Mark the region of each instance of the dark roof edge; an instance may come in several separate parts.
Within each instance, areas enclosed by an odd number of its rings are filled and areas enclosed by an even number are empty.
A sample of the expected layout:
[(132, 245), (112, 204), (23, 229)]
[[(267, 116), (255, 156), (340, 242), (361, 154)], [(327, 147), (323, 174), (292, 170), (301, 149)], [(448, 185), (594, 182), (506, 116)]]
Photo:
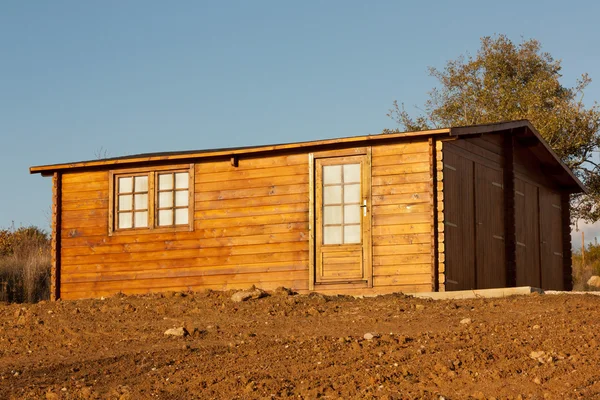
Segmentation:
[(534, 135), (541, 144), (545, 150), (564, 171), (574, 182), (575, 186), (585, 193), (589, 193), (587, 188), (583, 184), (573, 173), (570, 168), (563, 163), (558, 156), (552, 149), (548, 143), (535, 128), (530, 121), (523, 119), (525, 120), (520, 120), (487, 124), (476, 125), (461, 127), (456, 127), (450, 128), (450, 136), (463, 136), (486, 133), (492, 133), (522, 128), (525, 128)]
[(172, 161), (196, 158), (202, 158), (224, 156), (230, 156), (289, 150), (338, 144), (349, 144), (363, 142), (385, 141), (393, 139), (437, 135), (450, 133), (450, 129), (436, 129), (423, 131), (390, 133), (386, 134), (376, 134), (323, 140), (280, 144), (202, 150), (169, 152), (149, 153), (105, 159), (82, 161), (67, 163), (36, 166), (30, 167), (30, 174), (41, 173), (45, 175), (64, 170), (97, 167), (108, 165), (123, 165), (147, 162)]

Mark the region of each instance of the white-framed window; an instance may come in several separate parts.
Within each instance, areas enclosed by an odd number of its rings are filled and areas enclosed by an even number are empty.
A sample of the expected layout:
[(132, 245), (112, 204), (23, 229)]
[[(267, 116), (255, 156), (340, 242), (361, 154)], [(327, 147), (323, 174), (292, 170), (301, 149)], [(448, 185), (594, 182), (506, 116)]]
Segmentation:
[(111, 212), (109, 212), (109, 233), (114, 233), (145, 230), (149, 231), (174, 229), (179, 230), (193, 230), (193, 165), (182, 166), (164, 167), (152, 169), (115, 170), (111, 172), (110, 204)]

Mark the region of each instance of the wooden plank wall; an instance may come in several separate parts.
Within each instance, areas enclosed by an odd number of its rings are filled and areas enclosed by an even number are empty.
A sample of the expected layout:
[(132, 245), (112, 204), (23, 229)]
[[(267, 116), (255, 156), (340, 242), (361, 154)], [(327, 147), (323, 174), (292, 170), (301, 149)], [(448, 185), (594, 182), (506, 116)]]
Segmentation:
[(432, 257), (432, 263), (434, 267), (433, 273), (437, 273), (437, 281), (433, 288), (436, 291), (445, 291), (446, 280), (445, 267), (445, 241), (444, 224), (445, 218), (444, 201), (444, 187), (443, 144), (442, 140), (435, 140), (433, 144), (435, 149), (435, 157), (433, 158), (435, 171), (434, 172), (435, 177), (432, 183), (432, 189), (435, 196), (433, 202), (437, 205), (436, 210), (431, 211), (437, 217), (433, 219), (432, 233), (434, 242)]
[(195, 166), (195, 228), (193, 232), (152, 233), (147, 231), (136, 234), (108, 236), (108, 172), (64, 173), (62, 196), (62, 298), (98, 297), (122, 291), (128, 293), (143, 293), (151, 291), (246, 288), (255, 283), (262, 288), (271, 289), (283, 286), (305, 291), (308, 287), (308, 158), (306, 154), (241, 159), (236, 168), (228, 160), (199, 163)]
[(51, 261), (50, 294), (50, 299), (53, 301), (60, 297), (60, 266), (61, 244), (61, 238), (60, 234), (61, 230), (61, 182), (62, 174), (58, 172), (55, 172), (52, 177), (52, 201), (51, 242)]
[(503, 171), (476, 163), (475, 164), (475, 188), (476, 254), (476, 280), (478, 289), (495, 288), (506, 286), (505, 250), (504, 223), (504, 215), (506, 211), (504, 205), (504, 196), (502, 184), (503, 180)]
[(372, 182), (373, 254), (373, 283), (378, 292), (397, 290), (407, 292), (430, 291), (432, 287), (432, 215), (433, 203), (431, 184), (430, 157), (430, 144), (426, 139), (395, 144), (374, 146), (372, 150)]
[(504, 209), (503, 143), (502, 135), (482, 135), (481, 137), (467, 138), (444, 142), (444, 190), (446, 273), (446, 290), (458, 290), (503, 287), (506, 283), (504, 231), (505, 218)]
[[(565, 278), (565, 274), (570, 275), (570, 261), (565, 262), (565, 258), (570, 259), (570, 222), (564, 216), (570, 212), (562, 209), (564, 205), (560, 190), (535, 160), (533, 155), (525, 146), (518, 146), (517, 139), (515, 151), (515, 179), (516, 187), (515, 198), (517, 221), (517, 284), (541, 287), (545, 289), (562, 290), (569, 287), (570, 279)], [(569, 232), (568, 243), (565, 237), (565, 230)]]
[(444, 234), (445, 240), (446, 266), (446, 290), (468, 290), (476, 287), (475, 258), (474, 191), (473, 192), (474, 174), (473, 161), (459, 155), (452, 151), (452, 146), (445, 142), (444, 147), (444, 194), (445, 230)]
[(562, 220), (561, 195), (542, 186), (539, 191), (539, 199), (541, 243), (541, 285), (545, 289), (563, 290), (563, 233), (561, 228)]
[(517, 265), (516, 286), (526, 286), (541, 287), (540, 254), (540, 234), (538, 200), (538, 187), (516, 176), (515, 181), (516, 247), (516, 259)]

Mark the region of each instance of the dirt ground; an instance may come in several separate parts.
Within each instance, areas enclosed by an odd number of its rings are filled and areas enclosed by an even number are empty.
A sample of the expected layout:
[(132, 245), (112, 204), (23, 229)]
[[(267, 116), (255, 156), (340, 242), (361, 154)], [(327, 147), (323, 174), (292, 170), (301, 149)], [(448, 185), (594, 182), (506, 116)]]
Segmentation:
[[(423, 398), (427, 399), (504, 398), (600, 398), (600, 295), (534, 295), (494, 299), (435, 301), (392, 295), (361, 299), (315, 295), (294, 295), (282, 290), (264, 298), (237, 303), (230, 300), (231, 292), (181, 293), (141, 296), (117, 296), (101, 300), (45, 302), (37, 304), (0, 304), (0, 399), (86, 399), (95, 398), (134, 399), (156, 398), (165, 399), (244, 399), (267, 398), (386, 399)], [(190, 335), (183, 337), (166, 336), (165, 330), (184, 326)]]

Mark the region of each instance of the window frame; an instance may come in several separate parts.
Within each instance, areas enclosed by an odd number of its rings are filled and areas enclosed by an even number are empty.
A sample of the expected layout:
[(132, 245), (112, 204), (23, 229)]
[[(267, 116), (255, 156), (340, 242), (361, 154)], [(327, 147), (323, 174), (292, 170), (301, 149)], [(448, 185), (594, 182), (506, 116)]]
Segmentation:
[[(178, 164), (175, 165), (133, 168), (113, 170), (109, 170), (109, 194), (108, 205), (109, 209), (108, 218), (108, 235), (132, 235), (146, 233), (158, 233), (167, 232), (190, 231), (194, 231), (194, 185), (195, 181), (194, 176), (194, 164)], [(188, 223), (179, 225), (158, 226), (158, 175), (162, 173), (176, 173), (184, 172), (188, 173), (189, 182), (188, 185)], [(148, 175), (148, 227), (118, 228), (117, 223), (118, 203), (117, 205), (119, 194), (115, 192), (118, 188), (117, 179), (127, 177), (141, 176)]]

